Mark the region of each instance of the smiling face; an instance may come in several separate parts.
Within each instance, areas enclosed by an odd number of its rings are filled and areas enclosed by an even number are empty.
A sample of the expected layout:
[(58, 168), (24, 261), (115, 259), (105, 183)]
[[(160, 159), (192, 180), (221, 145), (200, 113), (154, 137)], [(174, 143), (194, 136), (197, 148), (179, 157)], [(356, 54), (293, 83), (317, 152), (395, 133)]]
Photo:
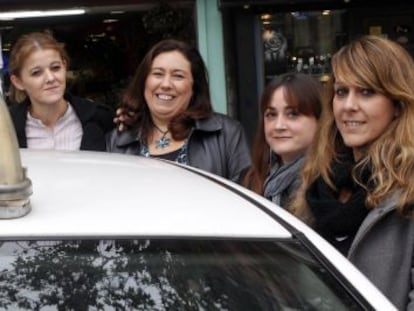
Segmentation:
[(191, 71), (191, 64), (180, 52), (176, 51), (162, 53), (155, 57), (148, 75), (145, 82), (145, 90), (144, 95), (153, 119), (163, 123), (167, 122), (180, 113), (184, 111), (188, 108), (193, 92), (193, 77)]
[(264, 128), (266, 141), (270, 147), (281, 159), (283, 163), (288, 163), (294, 160), (303, 154), (310, 145), (313, 139), (317, 126), (317, 119), (313, 116), (305, 115), (299, 112), (297, 107), (293, 106), (285, 100), (284, 87), (279, 87), (274, 92), (267, 108), (264, 113)]
[(31, 101), (32, 105), (52, 105), (64, 100), (63, 97), (66, 86), (66, 65), (58, 51), (51, 49), (47, 49), (43, 50), (37, 50), (30, 54), (26, 60), (25, 60), (18, 76), (16, 75), (11, 75), (11, 81), (16, 88), (26, 92)]
[(352, 148), (355, 160), (359, 160), (365, 153), (370, 144), (384, 133), (390, 124), (398, 113), (397, 109), (392, 101), (387, 97), (369, 88), (362, 88), (347, 85), (338, 81), (334, 86), (335, 94), (333, 100), (333, 111), (336, 124), (346, 146)]

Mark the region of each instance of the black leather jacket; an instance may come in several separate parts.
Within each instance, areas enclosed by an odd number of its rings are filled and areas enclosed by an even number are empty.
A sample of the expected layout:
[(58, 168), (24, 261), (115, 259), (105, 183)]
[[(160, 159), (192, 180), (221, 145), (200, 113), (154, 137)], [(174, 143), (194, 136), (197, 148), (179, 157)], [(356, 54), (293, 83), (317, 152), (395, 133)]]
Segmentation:
[[(243, 128), (239, 122), (221, 114), (216, 113), (212, 117), (196, 121), (195, 127), (190, 135), (188, 142), (188, 152), (187, 157), (189, 165), (216, 174), (233, 181), (237, 181), (242, 170), (249, 166), (251, 162), (250, 158), (250, 154)], [(114, 130), (108, 135), (107, 146), (107, 150), (111, 152), (131, 154), (139, 155), (141, 144), (139, 134), (136, 129), (123, 132)]]
[[(90, 100), (70, 95), (71, 94), (65, 94), (65, 99), (69, 102), (82, 124), (83, 132), (80, 149), (82, 150), (105, 151), (106, 147), (105, 135), (115, 127), (115, 125), (113, 121), (114, 113), (111, 108), (104, 105), (95, 103)], [(27, 141), (25, 128), (27, 120), (27, 112), (31, 102), (27, 100), (19, 104), (9, 106), (10, 114), (15, 127), (18, 141), (20, 148), (27, 148)]]

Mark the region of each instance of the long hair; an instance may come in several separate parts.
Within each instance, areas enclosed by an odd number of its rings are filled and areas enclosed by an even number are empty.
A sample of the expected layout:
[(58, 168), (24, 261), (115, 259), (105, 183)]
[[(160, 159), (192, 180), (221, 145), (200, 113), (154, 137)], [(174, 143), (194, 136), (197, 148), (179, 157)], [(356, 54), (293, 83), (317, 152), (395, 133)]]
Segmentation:
[[(274, 79), (268, 84), (264, 90), (259, 103), (260, 107), (259, 118), (252, 150), (252, 164), (242, 181), (244, 186), (259, 194), (263, 194), (263, 184), (272, 166), (271, 159), (271, 155), (272, 151), (266, 141), (264, 130), (264, 115), (271, 103), (274, 92), (279, 88), (283, 88), (285, 99), (291, 106), (296, 107), (300, 113), (309, 116), (313, 116), (318, 120), (321, 113), (321, 99), (322, 87), (321, 83), (309, 75), (298, 73), (288, 73), (279, 76)], [(280, 161), (280, 157), (275, 153), (276, 161)]]
[(345, 153), (350, 152), (350, 148), (346, 147), (336, 126), (333, 113), (333, 100), (334, 94), (333, 85), (337, 79), (352, 86), (363, 88), (370, 88), (392, 100), (399, 110), (399, 114), (391, 123), (383, 134), (370, 144), (366, 154), (357, 164), (353, 172), (353, 178), (361, 186), (365, 187), (355, 171), (367, 166), (371, 171), (370, 188), (367, 192), (366, 205), (369, 209), (375, 207), (391, 193), (398, 190), (400, 194), (398, 205), (398, 211), (402, 214), (410, 214), (409, 205), (414, 199), (414, 185), (412, 178), (414, 170), (414, 62), (407, 50), (397, 43), (378, 36), (363, 36), (343, 47), (332, 57), (332, 77), (330, 81), (319, 128), (316, 134), (315, 142), (309, 151), (302, 175), (302, 184), (292, 202), (291, 209), (293, 213), (307, 221), (312, 221), (312, 216), (307, 205), (305, 197), (307, 191), (313, 182), (320, 177), (333, 189), (335, 188), (330, 178), (332, 163)]
[(154, 59), (160, 54), (173, 51), (178, 51), (188, 60), (191, 66), (191, 72), (193, 79), (193, 95), (191, 101), (187, 110), (171, 120), (169, 128), (174, 139), (184, 139), (188, 134), (195, 120), (210, 116), (213, 112), (210, 98), (207, 69), (198, 50), (184, 42), (172, 39), (168, 39), (159, 42), (151, 48), (137, 68), (135, 73), (124, 93), (123, 99), (123, 103), (126, 108), (135, 111), (137, 114), (136, 125), (139, 129), (143, 140), (147, 139), (153, 125), (149, 109), (146, 102), (144, 94), (145, 90), (145, 83)]
[[(34, 32), (20, 36), (11, 49), (9, 60), (9, 71), (10, 75), (14, 75), (20, 78), (21, 71), (25, 61), (33, 52), (41, 50), (49, 50), (49, 49), (57, 51), (61, 57), (66, 68), (69, 67), (70, 60), (63, 44), (57, 41), (50, 33), (45, 31), (46, 32)], [(23, 101), (27, 98), (27, 94), (25, 92), (18, 89), (11, 82), (9, 91), (10, 93), (10, 101), (19, 103)]]

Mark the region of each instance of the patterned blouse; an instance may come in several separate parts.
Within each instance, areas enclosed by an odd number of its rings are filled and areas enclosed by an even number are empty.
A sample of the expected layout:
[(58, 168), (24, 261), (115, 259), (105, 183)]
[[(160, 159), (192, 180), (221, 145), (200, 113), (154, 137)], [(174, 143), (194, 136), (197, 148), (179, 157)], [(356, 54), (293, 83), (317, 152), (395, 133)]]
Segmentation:
[[(188, 165), (187, 156), (188, 144), (188, 140), (185, 140), (183, 146), (179, 149), (170, 153), (156, 156), (150, 154), (148, 148), (145, 144), (141, 144), (140, 156), (141, 155), (148, 158), (150, 157), (159, 158), (161, 158), (171, 160), (178, 163)], [(169, 155), (175, 156), (173, 155), (177, 154), (176, 155), (175, 159), (170, 158)]]

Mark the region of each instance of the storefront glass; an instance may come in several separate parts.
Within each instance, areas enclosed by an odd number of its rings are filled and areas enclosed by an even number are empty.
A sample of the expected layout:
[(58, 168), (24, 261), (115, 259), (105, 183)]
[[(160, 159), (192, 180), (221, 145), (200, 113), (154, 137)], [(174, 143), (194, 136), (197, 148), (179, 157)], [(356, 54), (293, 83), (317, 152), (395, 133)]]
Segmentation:
[(56, 39), (64, 44), (70, 58), (70, 65), (67, 78), (67, 89), (75, 95), (91, 99), (115, 107), (120, 104), (122, 92), (145, 54), (154, 43), (166, 38), (176, 38), (194, 44), (195, 40), (194, 4), (190, 3), (176, 6), (165, 4), (161, 1), (153, 1), (150, 7), (138, 4), (126, 6), (121, 5), (89, 7), (85, 15), (50, 17), (40, 17), (0, 21), (0, 37), (3, 66), (0, 66), (0, 75), (3, 79), (2, 85), (6, 101), (8, 97), (9, 80), (8, 61), (11, 47), (20, 35), (36, 31), (47, 31), (53, 34)]
[(289, 12), (270, 14), (260, 14), (261, 36), (263, 44), (263, 51), (264, 73), (266, 84), (273, 76), (288, 72), (300, 72), (314, 75), (318, 78), (323, 81), (327, 78), (326, 74), (330, 73), (330, 59), (332, 55), (347, 39), (343, 23), (345, 11), (341, 10), (326, 10), (322, 11), (305, 11)]

